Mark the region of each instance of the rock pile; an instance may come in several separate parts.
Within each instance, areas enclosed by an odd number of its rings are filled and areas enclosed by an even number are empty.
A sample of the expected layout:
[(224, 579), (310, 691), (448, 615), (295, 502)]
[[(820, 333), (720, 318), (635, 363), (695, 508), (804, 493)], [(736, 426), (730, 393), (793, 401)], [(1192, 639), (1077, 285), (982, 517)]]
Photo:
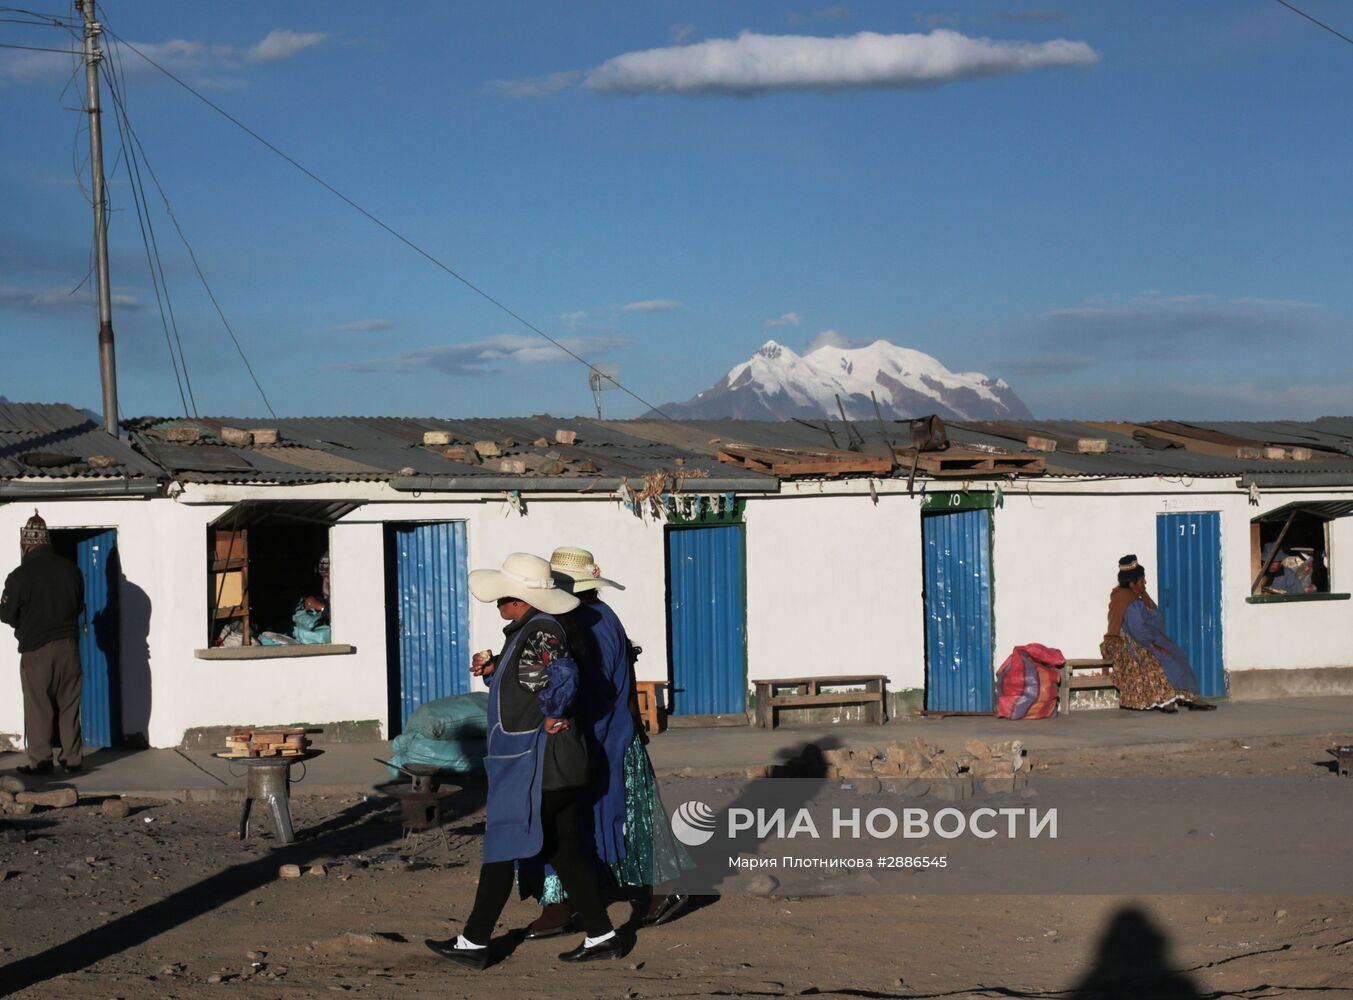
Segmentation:
[(904, 778), (934, 781), (952, 779), (981, 783), (988, 790), (1011, 790), (1024, 784), (1024, 777), (1035, 767), (1019, 740), (988, 743), (975, 739), (968, 740), (962, 752), (951, 754), (917, 737), (906, 741), (894, 741), (882, 746), (866, 746), (854, 748), (822, 749), (814, 745), (807, 746), (797, 757), (779, 764), (748, 769), (747, 778), (824, 778), (828, 780), (858, 780), (876, 778)]

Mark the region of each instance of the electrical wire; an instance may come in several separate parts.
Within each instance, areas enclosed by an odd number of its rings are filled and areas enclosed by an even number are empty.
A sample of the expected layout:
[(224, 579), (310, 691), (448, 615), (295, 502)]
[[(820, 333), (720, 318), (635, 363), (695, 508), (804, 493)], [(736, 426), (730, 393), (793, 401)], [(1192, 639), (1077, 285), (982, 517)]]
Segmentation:
[(1353, 45), (1353, 39), (1295, 6), (1285, 0), (1275, 0), (1275, 2), (1348, 43)]
[(0, 49), (8, 49), (39, 52), (45, 52), (69, 55), (73, 54), (73, 50), (69, 49), (61, 49), (46, 47), (41, 47), (15, 44), (11, 43), (0, 43)]
[[(128, 148), (128, 137), (131, 130), (117, 75), (117, 69), (105, 59), (109, 93), (113, 100), (123, 158), (128, 165), (128, 174), (148, 268), (184, 414), (196, 417), (197, 411), (182, 345), (163, 268), (144, 190), (135, 148)], [(176, 357), (174, 342), (178, 341), (178, 352)], [(173, 324), (173, 340), (169, 333)], [(188, 385), (185, 397), (185, 381)]]
[(521, 315), (366, 209), (191, 86), (129, 42), (114, 33), (104, 25), (104, 33), (117, 40), (154, 68), (262, 145), (394, 238), (492, 305), (561, 351), (660, 416), (670, 420), (670, 416), (626, 386), (613, 376), (598, 370), (597, 366), (539, 328)]

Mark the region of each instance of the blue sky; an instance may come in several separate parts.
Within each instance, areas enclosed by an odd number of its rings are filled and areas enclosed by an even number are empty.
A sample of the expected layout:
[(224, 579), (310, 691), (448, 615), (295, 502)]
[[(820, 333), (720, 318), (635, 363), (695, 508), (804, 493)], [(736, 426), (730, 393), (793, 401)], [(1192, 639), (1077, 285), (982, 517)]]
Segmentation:
[[(931, 353), (951, 368), (1004, 376), (1039, 418), (1300, 418), (1353, 411), (1353, 285), (1349, 281), (1352, 47), (1270, 0), (1092, 3), (611, 3), (375, 4), (367, 2), (195, 4), (110, 0), (101, 9), (107, 26), (431, 254), (590, 361), (619, 365), (620, 380), (651, 404), (689, 398), (772, 337), (800, 351), (821, 337), (863, 343), (881, 338)], [(123, 48), (123, 92), (130, 121), (222, 308), (278, 414), (486, 415), (591, 412), (586, 370), (375, 226)], [(0, 48), (0, 349), (0, 395), (97, 406), (96, 317), (87, 292), (69, 294), (90, 268), (88, 168), (71, 57)], [(183, 413), (106, 90), (105, 96), (122, 415)], [(199, 413), (253, 415), (266, 412), (142, 167), (173, 309)], [(66, 32), (0, 21), (0, 44), (67, 47)], [(1303, 10), (1353, 35), (1353, 9), (1332, 0), (1301, 0)], [(607, 416), (637, 416), (645, 406), (615, 391), (603, 400)], [(69, 16), (67, 4), (30, 0), (29, 9)]]

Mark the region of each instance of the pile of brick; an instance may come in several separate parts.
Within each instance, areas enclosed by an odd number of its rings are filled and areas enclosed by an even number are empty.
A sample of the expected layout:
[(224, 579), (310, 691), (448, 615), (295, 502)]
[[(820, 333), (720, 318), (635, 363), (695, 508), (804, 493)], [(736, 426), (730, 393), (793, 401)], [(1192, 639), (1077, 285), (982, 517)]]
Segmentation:
[(922, 781), (952, 780), (971, 785), (978, 783), (987, 791), (1010, 791), (1023, 786), (1027, 775), (1036, 765), (1019, 740), (988, 743), (974, 739), (967, 741), (962, 752), (951, 754), (916, 737), (907, 741), (894, 741), (882, 746), (864, 746), (855, 748), (823, 749), (811, 744), (796, 758), (776, 765), (748, 769), (748, 777), (754, 779), (766, 777), (823, 778), (830, 780), (911, 779)]
[(216, 755), (223, 758), (245, 758), (281, 756), (286, 757), (303, 755), (311, 746), (306, 734), (319, 731), (302, 727), (275, 727), (271, 728), (236, 728), (226, 739), (226, 751)]

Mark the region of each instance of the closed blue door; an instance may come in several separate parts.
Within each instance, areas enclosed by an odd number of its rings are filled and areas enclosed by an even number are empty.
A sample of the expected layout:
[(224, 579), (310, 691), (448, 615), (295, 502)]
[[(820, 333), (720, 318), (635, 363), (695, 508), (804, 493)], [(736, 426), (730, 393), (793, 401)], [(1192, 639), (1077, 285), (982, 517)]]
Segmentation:
[(1185, 650), (1204, 696), (1220, 696), (1226, 693), (1221, 620), (1221, 549), (1220, 514), (1216, 512), (1157, 515), (1157, 599), (1167, 634)]
[(394, 637), (390, 654), (390, 704), (392, 724), (397, 717), (400, 731), (411, 713), (422, 703), (469, 691), (468, 597), (465, 523), (459, 521), (388, 526), (387, 542), (387, 598), (391, 613), (390, 630)]
[(81, 722), (83, 743), (86, 748), (114, 747), (120, 738), (121, 707), (119, 667), (120, 634), (118, 608), (119, 568), (116, 530), (108, 529), (81, 535), (75, 546), (76, 560), (84, 579), (85, 606), (80, 643), (82, 674)]
[(692, 715), (732, 714), (746, 711), (745, 577), (743, 531), (741, 525), (671, 528), (666, 534), (667, 550), (669, 653), (671, 658), (673, 714)]
[(991, 567), (991, 514), (985, 509), (926, 514), (922, 517), (926, 651), (926, 709), (934, 711), (993, 712), (993, 627)]

